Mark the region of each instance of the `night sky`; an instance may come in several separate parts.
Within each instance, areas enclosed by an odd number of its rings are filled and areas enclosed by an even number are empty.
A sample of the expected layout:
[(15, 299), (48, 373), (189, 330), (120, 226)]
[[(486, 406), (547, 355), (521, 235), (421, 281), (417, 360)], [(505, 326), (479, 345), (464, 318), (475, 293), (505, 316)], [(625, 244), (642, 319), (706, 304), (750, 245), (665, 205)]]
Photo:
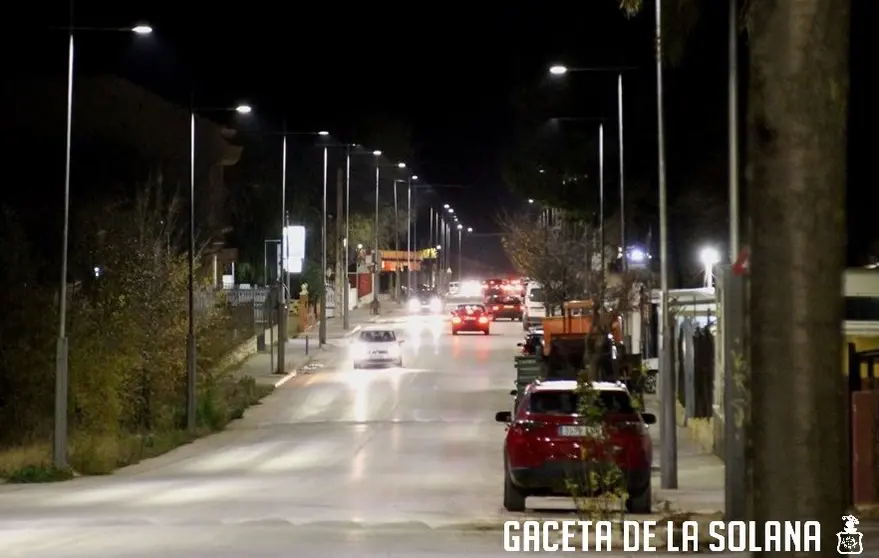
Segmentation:
[[(414, 133), (415, 160), (406, 162), (427, 182), (464, 186), (442, 190), (442, 198), (456, 207), (464, 223), (486, 231), (496, 230), (494, 219), (499, 206), (522, 203), (502, 183), (500, 157), (513, 132), (511, 93), (518, 88), (550, 91), (562, 87), (576, 88), (576, 103), (559, 108), (559, 116), (615, 116), (615, 83), (600, 76), (570, 75), (565, 83), (549, 83), (547, 68), (554, 61), (576, 66), (635, 66), (626, 94), (628, 167), (634, 175), (655, 170), (655, 108), (652, 57), (652, 10), (630, 21), (620, 13), (614, 0), (567, 3), (542, 2), (475, 10), (471, 4), (420, 4), (389, 8), (369, 3), (272, 3), (253, 0), (245, 3), (145, 2), (103, 3), (80, 1), (74, 19), (77, 26), (129, 26), (143, 21), (154, 27), (155, 33), (146, 39), (122, 33), (80, 33), (78, 41), (78, 71), (117, 73), (185, 106), (193, 89), (199, 105), (229, 106), (239, 101), (250, 102), (263, 121), (280, 122), (284, 116), (297, 129), (326, 129), (346, 141), (362, 141), (359, 128), (365, 117), (380, 115), (410, 123)], [(65, 31), (45, 31), (48, 26), (68, 24), (66, 2), (40, 3), (38, 16), (17, 5), (19, 26), (3, 37), (5, 68), (63, 74), (66, 57)], [(717, 95), (694, 94), (692, 82), (671, 87), (667, 116), (674, 134), (677, 105), (687, 106), (689, 120), (702, 119), (725, 128), (725, 107), (723, 38), (714, 33), (688, 56), (696, 75), (719, 86)], [(706, 17), (724, 17), (722, 10)]]

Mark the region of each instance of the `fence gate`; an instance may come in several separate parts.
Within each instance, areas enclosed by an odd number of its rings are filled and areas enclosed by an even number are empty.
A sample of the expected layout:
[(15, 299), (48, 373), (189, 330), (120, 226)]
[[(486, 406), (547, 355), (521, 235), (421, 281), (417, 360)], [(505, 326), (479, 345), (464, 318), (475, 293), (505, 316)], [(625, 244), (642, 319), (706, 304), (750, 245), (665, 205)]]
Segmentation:
[(697, 331), (697, 326), (691, 318), (685, 318), (679, 328), (679, 379), (678, 396), (685, 410), (685, 417), (689, 419), (695, 416), (695, 354), (694, 337)]

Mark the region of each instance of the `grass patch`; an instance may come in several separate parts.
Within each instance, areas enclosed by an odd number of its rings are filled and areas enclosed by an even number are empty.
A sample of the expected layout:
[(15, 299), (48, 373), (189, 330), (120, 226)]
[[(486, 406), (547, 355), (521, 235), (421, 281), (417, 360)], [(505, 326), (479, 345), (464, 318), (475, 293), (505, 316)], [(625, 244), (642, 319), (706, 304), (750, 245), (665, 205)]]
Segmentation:
[(69, 480), (77, 473), (85, 475), (107, 475), (119, 468), (135, 464), (143, 460), (159, 456), (200, 437), (222, 430), (232, 421), (242, 418), (247, 408), (258, 403), (274, 389), (270, 386), (258, 385), (253, 378), (246, 377), (235, 381), (225, 381), (200, 394), (198, 410), (198, 430), (194, 434), (181, 430), (132, 434), (74, 434), (69, 441), (68, 456), (70, 468), (61, 470), (53, 465), (51, 444), (44, 442), (0, 449), (0, 479), (14, 483), (39, 483)]

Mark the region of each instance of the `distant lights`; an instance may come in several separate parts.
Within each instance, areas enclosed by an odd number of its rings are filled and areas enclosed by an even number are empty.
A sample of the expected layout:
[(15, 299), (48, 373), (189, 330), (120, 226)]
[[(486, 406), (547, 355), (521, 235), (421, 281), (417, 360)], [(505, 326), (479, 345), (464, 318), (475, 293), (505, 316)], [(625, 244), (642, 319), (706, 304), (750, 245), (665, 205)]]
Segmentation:
[(249, 114), (252, 112), (252, 108), (250, 105), (246, 104), (241, 104), (236, 107), (235, 106), (235, 111), (240, 114)]
[(399, 162), (397, 165), (397, 167), (401, 169), (406, 168), (406, 163), (402, 162)]
[(327, 131), (319, 131), (318, 134), (320, 136), (329, 136), (329, 132)]
[(372, 152), (373, 155), (377, 157), (382, 155), (382, 151), (380, 150), (376, 150)]
[(152, 33), (154, 29), (150, 26), (145, 24), (141, 24), (132, 28), (132, 32), (139, 35), (148, 35)]
[(550, 74), (555, 75), (563, 75), (568, 72), (568, 68), (563, 65), (554, 65), (549, 68)]

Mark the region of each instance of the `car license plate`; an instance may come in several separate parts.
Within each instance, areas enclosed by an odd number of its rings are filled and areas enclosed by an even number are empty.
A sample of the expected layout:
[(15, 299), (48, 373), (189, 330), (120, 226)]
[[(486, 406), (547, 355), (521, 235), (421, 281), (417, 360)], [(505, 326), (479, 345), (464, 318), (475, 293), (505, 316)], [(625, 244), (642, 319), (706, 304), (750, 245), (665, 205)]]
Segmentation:
[(473, 317), (466, 317), (465, 320), (468, 321), (473, 321), (477, 318)]
[(514, 307), (515, 306), (507, 305), (503, 307), (506, 309), (513, 309)]
[(571, 425), (564, 425), (559, 427), (559, 435), (566, 437), (596, 437), (600, 435), (603, 429), (599, 426)]

